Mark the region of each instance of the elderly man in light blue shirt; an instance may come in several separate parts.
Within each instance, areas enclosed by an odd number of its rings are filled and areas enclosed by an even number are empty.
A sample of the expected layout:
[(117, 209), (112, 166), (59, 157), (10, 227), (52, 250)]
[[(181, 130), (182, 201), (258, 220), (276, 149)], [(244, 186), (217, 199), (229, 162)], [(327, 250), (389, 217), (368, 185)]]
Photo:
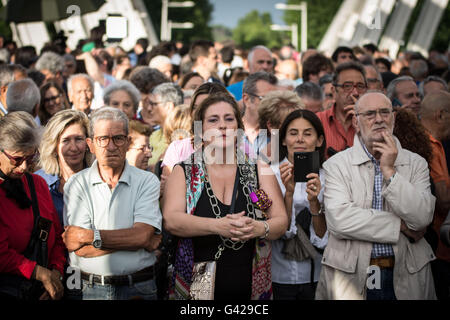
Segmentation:
[(150, 173), (129, 165), (125, 157), (130, 141), (128, 134), (128, 118), (121, 110), (104, 106), (91, 116), (91, 137), (87, 138), (88, 146), (97, 159), (90, 168), (86, 169), (71, 177), (64, 187), (65, 209), (64, 207), (65, 230), (63, 238), (69, 252), (70, 266), (81, 270), (82, 285), (81, 290), (71, 292), (70, 297), (85, 299), (119, 300), (135, 298), (148, 299), (156, 299), (156, 289), (153, 266), (157, 260), (153, 251), (159, 244), (160, 238), (161, 222), (162, 218), (159, 206), (159, 182), (156, 176)]

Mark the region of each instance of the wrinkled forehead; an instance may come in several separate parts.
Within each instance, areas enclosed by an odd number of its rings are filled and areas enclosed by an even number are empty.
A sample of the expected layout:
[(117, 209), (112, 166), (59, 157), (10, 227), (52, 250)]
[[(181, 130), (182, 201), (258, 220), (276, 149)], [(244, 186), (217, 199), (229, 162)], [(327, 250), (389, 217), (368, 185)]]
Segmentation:
[(369, 92), (360, 97), (355, 106), (355, 108), (359, 111), (368, 110), (372, 110), (382, 108), (392, 108), (392, 104), (390, 100), (384, 94), (377, 92)]

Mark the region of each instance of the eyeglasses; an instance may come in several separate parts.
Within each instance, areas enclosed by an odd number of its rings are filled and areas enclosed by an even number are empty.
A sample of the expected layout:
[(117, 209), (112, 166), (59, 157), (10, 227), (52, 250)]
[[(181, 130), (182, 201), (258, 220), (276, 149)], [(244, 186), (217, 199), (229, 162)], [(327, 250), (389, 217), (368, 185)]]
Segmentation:
[(50, 98), (46, 98), (42, 101), (45, 103), (53, 102), (62, 96), (60, 95), (55, 95), (57, 96), (48, 97)]
[(389, 117), (391, 115), (392, 111), (391, 109), (383, 108), (384, 109), (372, 110), (361, 113), (356, 113), (356, 116), (362, 116), (368, 120), (372, 120), (376, 118), (377, 113), (379, 113), (381, 117), (385, 119)]
[(253, 93), (246, 93), (249, 95), (257, 98), (261, 101), (264, 97), (265, 96), (260, 96)]
[(95, 140), (98, 147), (102, 147), (103, 148), (109, 145), (111, 139), (116, 147), (120, 147), (124, 145), (127, 141), (127, 138), (129, 138), (125, 135), (116, 135), (114, 136), (102, 136), (94, 137), (94, 141)]
[(148, 145), (143, 145), (139, 147), (129, 147), (129, 149), (132, 149), (140, 151), (149, 150), (151, 152), (153, 151), (153, 147)]
[(161, 102), (156, 102), (148, 101), (149, 105), (152, 107), (158, 106), (159, 105), (163, 103)]
[(363, 83), (358, 83), (354, 84), (353, 82), (345, 82), (342, 84), (334, 84), (334, 86), (338, 87), (342, 87), (343, 91), (349, 93), (347, 92), (351, 92), (353, 89), (354, 87), (359, 93), (363, 93), (365, 92), (367, 88), (365, 84)]
[(1, 149), (0, 151), (11, 161), (12, 161), (12, 164), (17, 167), (21, 165), (22, 165), (22, 163), (26, 161), (27, 164), (30, 164), (36, 161), (39, 155), (40, 154), (36, 151), (32, 154), (28, 156), (22, 157), (15, 157), (10, 155), (3, 150), (5, 149)]

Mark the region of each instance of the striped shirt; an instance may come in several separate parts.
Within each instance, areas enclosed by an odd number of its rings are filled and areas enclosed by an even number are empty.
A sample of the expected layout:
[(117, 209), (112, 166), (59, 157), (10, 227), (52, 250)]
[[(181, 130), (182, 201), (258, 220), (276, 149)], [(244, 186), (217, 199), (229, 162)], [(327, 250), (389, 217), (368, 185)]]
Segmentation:
[[(316, 113), (323, 125), (326, 139), (326, 151), (330, 147), (338, 152), (353, 146), (353, 142), (354, 136), (356, 132), (354, 127), (351, 125), (346, 132), (340, 121), (336, 117), (336, 104), (334, 104), (332, 108)], [(329, 157), (328, 152), (326, 152), (325, 156), (327, 160)]]
[[(383, 176), (380, 167), (379, 163), (369, 152), (364, 144), (362, 144), (364, 150), (373, 164), (375, 169), (374, 190), (372, 204), (372, 209), (379, 210), (381, 211), (383, 208), (383, 199), (381, 194), (382, 190)], [(393, 247), (389, 244), (377, 243), (373, 243), (373, 246), (371, 254), (371, 258), (383, 257), (390, 256), (394, 256)]]

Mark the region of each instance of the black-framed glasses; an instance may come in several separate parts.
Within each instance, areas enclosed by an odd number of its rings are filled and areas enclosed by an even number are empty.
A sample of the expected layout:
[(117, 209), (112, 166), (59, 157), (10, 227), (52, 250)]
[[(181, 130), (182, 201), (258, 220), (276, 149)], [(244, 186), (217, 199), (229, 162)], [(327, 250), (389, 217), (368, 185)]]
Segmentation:
[(127, 141), (128, 136), (124, 135), (117, 135), (113, 136), (100, 136), (94, 137), (94, 141), (95, 140), (98, 147), (102, 147), (103, 148), (109, 145), (111, 139), (116, 147), (120, 147), (124, 145)]
[(355, 84), (355, 83), (348, 81), (349, 82), (345, 82), (342, 84), (334, 84), (334, 86), (338, 87), (342, 87), (343, 91), (348, 93), (349, 91), (350, 93), (353, 89), (354, 87), (360, 93), (364, 93), (367, 89), (367, 88), (366, 84), (362, 83), (359, 82)]
[(8, 154), (4, 149), (0, 149), (1, 152), (11, 161), (14, 166), (18, 167), (18, 166), (22, 165), (23, 162), (27, 162), (25, 163), (30, 164), (36, 161), (39, 155), (38, 151), (36, 151), (32, 154), (28, 156), (22, 157), (15, 157)]
[(260, 96), (253, 93), (246, 93), (249, 95), (257, 98), (261, 101), (264, 97), (265, 96)]
[(378, 112), (382, 118), (385, 119), (389, 117), (391, 115), (392, 111), (392, 110), (387, 108), (384, 108), (376, 110), (371, 110), (366, 112), (360, 113), (356, 113), (356, 116), (362, 116), (368, 120), (374, 120), (376, 116)]
[(61, 97), (61, 94), (53, 96), (52, 97), (46, 98), (42, 101), (45, 103), (54, 102), (59, 98)]

